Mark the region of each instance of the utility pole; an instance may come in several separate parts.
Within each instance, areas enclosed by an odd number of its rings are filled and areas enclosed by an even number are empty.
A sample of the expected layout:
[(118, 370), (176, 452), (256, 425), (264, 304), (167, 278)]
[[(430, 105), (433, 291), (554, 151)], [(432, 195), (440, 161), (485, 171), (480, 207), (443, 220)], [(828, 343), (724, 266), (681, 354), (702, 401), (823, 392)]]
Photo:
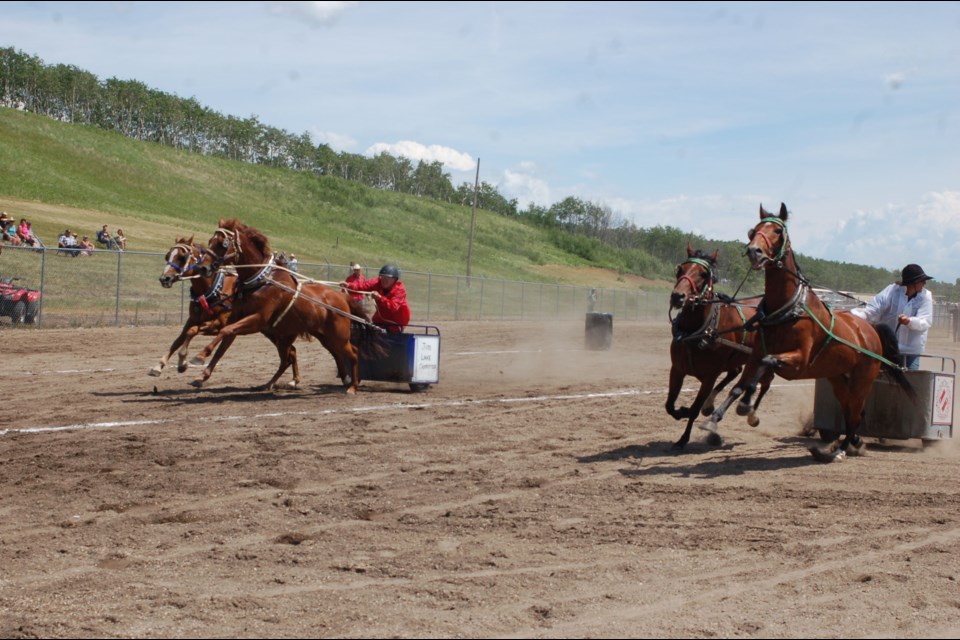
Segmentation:
[(468, 249), (466, 269), (467, 286), (469, 287), (470, 283), (472, 252), (472, 247), (473, 243), (476, 219), (476, 212), (478, 196), (479, 174), (480, 159), (478, 157), (475, 182), (475, 188), (472, 211)]

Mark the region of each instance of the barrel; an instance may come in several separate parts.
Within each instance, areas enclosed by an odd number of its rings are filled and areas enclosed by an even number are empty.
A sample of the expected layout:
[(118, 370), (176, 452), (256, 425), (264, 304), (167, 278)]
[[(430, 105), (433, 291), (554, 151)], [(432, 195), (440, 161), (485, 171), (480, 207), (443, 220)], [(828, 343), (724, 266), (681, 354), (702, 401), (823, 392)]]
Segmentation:
[(609, 313), (600, 313), (590, 312), (586, 314), (585, 327), (585, 345), (588, 350), (606, 350), (610, 349), (612, 342), (613, 320), (613, 315)]

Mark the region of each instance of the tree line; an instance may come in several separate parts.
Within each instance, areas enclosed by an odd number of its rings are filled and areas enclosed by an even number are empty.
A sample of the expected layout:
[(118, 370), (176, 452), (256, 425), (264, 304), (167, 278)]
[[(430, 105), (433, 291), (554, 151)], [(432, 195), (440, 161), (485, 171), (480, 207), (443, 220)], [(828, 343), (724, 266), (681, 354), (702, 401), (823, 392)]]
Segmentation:
[[(38, 57), (10, 48), (0, 48), (0, 105), (44, 115), (66, 123), (92, 125), (135, 139), (191, 152), (272, 167), (279, 167), (359, 182), (367, 186), (467, 206), (474, 202), (474, 185), (466, 182), (455, 186), (440, 162), (413, 161), (382, 152), (372, 157), (334, 150), (325, 143), (315, 144), (308, 133), (294, 134), (261, 122), (255, 114), (247, 118), (224, 115), (199, 103), (195, 98), (184, 98), (153, 89), (138, 81), (112, 78), (101, 81), (96, 75), (72, 65), (47, 65)], [(532, 204), (520, 211), (516, 199), (507, 199), (491, 183), (481, 182), (477, 194), (477, 207), (548, 229), (551, 240), (559, 247), (596, 264), (650, 277), (673, 278), (674, 266), (685, 258), (687, 242), (706, 250), (721, 249), (720, 276), (729, 281), (745, 281), (749, 273), (741, 255), (742, 243), (713, 241), (670, 227), (640, 228), (618, 216), (607, 206), (570, 196), (548, 207)], [(865, 292), (877, 291), (899, 275), (883, 269), (822, 260), (803, 259), (806, 275), (821, 287)], [(957, 286), (938, 287), (938, 292), (958, 299)]]

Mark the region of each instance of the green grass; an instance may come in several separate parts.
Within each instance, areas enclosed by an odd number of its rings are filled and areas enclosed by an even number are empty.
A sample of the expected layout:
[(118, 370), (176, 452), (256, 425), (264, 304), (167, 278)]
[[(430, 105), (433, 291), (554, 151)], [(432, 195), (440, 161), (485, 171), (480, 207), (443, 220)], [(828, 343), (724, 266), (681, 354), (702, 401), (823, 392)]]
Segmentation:
[[(17, 219), (26, 216), (49, 247), (66, 226), (91, 236), (104, 223), (125, 229), (131, 250), (165, 251), (178, 235), (193, 235), (205, 243), (221, 218), (236, 217), (266, 233), (274, 249), (297, 253), (302, 261), (344, 264), (357, 260), (371, 267), (394, 261), (404, 269), (451, 274), (465, 274), (471, 213), (469, 208), (371, 188), (345, 180), (218, 159), (131, 140), (93, 127), (70, 125), (13, 109), (0, 108), (0, 205)], [(556, 246), (546, 231), (485, 211), (478, 211), (470, 275), (515, 280), (558, 282), (558, 278), (537, 273), (542, 265), (599, 266), (616, 256), (604, 254), (593, 262)]]

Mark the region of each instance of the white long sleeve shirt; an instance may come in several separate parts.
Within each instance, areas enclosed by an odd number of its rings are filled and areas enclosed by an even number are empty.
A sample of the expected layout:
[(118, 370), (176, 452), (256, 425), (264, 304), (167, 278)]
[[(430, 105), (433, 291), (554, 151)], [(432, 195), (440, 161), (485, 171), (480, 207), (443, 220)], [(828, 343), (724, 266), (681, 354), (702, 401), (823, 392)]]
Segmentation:
[[(906, 293), (907, 287), (895, 284), (891, 284), (879, 293), (864, 307), (858, 307), (851, 310), (853, 314), (875, 324), (885, 324), (895, 331), (901, 354), (918, 355), (924, 352), (928, 331), (933, 321), (933, 297), (931, 292), (925, 288), (919, 291), (912, 300), (908, 300)], [(899, 325), (898, 318), (901, 314), (906, 315), (910, 321), (908, 325)]]

